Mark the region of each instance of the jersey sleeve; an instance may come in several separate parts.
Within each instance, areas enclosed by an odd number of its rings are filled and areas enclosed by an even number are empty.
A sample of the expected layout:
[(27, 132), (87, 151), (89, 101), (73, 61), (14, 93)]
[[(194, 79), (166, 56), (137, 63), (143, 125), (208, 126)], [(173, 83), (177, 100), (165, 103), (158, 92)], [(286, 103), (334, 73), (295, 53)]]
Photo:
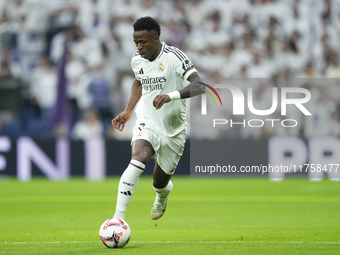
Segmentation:
[(175, 47), (174, 53), (174, 57), (173, 59), (176, 71), (179, 76), (184, 78), (186, 80), (192, 73), (197, 72), (197, 71), (194, 65), (188, 57), (180, 50), (176, 48)]

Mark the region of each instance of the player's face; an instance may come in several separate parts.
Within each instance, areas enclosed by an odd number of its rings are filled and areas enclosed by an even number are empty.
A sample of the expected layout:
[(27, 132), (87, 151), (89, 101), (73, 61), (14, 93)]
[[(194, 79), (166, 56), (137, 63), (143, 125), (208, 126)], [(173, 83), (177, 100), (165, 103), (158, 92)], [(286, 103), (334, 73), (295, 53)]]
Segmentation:
[(157, 34), (155, 32), (151, 31), (149, 32), (145, 30), (146, 31), (137, 31), (133, 33), (133, 39), (136, 45), (138, 51), (141, 57), (150, 60), (148, 61), (153, 61), (157, 56), (158, 52), (157, 43), (159, 42), (159, 38)]

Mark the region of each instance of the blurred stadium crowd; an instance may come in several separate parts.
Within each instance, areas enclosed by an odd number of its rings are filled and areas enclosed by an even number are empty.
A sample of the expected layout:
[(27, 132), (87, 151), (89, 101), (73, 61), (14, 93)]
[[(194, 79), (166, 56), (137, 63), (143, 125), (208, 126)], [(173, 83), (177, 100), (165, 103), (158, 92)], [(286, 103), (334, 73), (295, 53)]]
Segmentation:
[[(162, 28), (161, 39), (169, 45), (176, 46), (186, 53), (200, 72), (201, 77), (228, 78), (319, 78), (303, 84), (316, 92), (317, 98), (313, 107), (318, 107), (318, 115), (307, 121), (301, 121), (305, 126), (297, 133), (304, 136), (328, 134), (340, 135), (339, 109), (340, 95), (340, 85), (335, 81), (325, 89), (325, 78), (340, 78), (340, 0), (159, 0), (52, 0), (0, 0), (0, 135), (15, 137), (25, 135), (41, 138), (69, 135), (74, 138), (79, 139), (102, 136), (120, 139), (130, 139), (133, 120), (126, 126), (127, 131), (120, 134), (111, 127), (110, 122), (115, 115), (124, 109), (134, 77), (130, 67), (131, 58), (136, 49), (132, 37), (134, 20), (142, 16), (153, 16), (160, 22)], [(62, 58), (65, 42), (67, 42), (66, 69), (67, 87), (67, 97), (72, 117), (70, 127), (59, 126), (51, 128), (51, 111), (55, 105), (58, 93), (58, 64)], [(214, 134), (215, 137), (228, 136), (232, 137), (255, 138), (274, 134), (263, 129), (251, 133), (245, 129), (235, 133), (222, 132)], [(257, 94), (260, 102), (273, 83), (257, 86)], [(322, 131), (325, 122), (333, 127)], [(279, 129), (276, 134), (282, 133)]]

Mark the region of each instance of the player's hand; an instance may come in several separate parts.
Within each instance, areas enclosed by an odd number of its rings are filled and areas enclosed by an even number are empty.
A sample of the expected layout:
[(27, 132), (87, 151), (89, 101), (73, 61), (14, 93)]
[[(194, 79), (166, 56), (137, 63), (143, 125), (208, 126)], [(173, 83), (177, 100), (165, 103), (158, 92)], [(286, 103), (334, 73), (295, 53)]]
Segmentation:
[(117, 129), (120, 131), (123, 131), (124, 127), (126, 123), (130, 118), (131, 117), (131, 113), (128, 113), (124, 111), (121, 113), (116, 117), (112, 120), (112, 125)]
[(154, 100), (153, 102), (153, 106), (157, 109), (156, 110), (160, 109), (163, 105), (164, 104), (170, 102), (171, 100), (169, 96), (170, 95), (164, 94), (160, 94), (162, 95), (157, 95)]

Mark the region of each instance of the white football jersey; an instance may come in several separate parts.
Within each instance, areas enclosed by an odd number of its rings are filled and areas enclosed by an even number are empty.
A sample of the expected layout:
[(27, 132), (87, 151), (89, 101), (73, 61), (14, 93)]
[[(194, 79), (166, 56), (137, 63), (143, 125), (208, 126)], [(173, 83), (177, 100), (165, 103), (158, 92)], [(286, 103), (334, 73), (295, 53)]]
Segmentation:
[(162, 48), (160, 53), (156, 59), (151, 62), (149, 60), (142, 58), (137, 52), (130, 63), (136, 79), (142, 84), (142, 96), (136, 109), (137, 118), (147, 118), (156, 124), (158, 129), (159, 129), (169, 136), (173, 136), (179, 133), (187, 126), (186, 116), (186, 100), (173, 100), (165, 104), (157, 111), (153, 105), (153, 101), (157, 94), (166, 94), (174, 91), (183, 89), (188, 84), (187, 79), (192, 73), (197, 71), (192, 63), (184, 53), (177, 48), (172, 46), (169, 46), (162, 42)]

